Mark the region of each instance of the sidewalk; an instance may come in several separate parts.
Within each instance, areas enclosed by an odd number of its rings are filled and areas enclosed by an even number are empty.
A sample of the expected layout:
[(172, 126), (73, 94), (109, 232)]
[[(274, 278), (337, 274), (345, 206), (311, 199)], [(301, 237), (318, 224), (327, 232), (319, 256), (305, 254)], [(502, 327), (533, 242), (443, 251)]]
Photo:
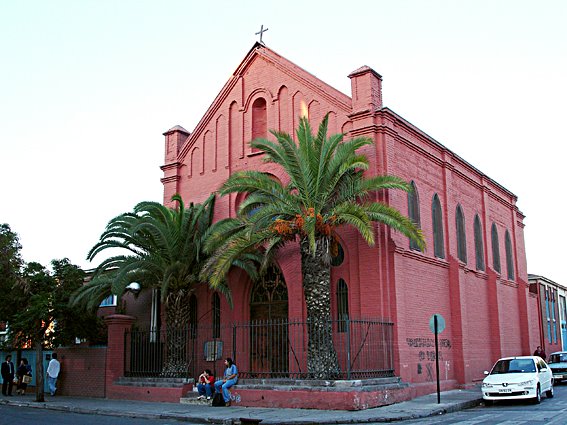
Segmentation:
[(36, 403), (33, 395), (6, 397), (0, 398), (0, 404), (25, 407), (48, 409), (78, 413), (153, 419), (168, 419), (200, 424), (240, 424), (240, 418), (262, 419), (262, 425), (288, 424), (299, 425), (390, 422), (421, 418), (461, 410), (478, 405), (482, 399), (479, 389), (472, 390), (454, 390), (441, 393), (441, 403), (437, 405), (437, 393), (432, 394), (397, 404), (359, 411), (337, 411), (302, 409), (253, 408), (236, 406), (228, 407), (216, 407), (171, 403), (158, 403), (135, 401), (69, 397), (61, 396), (51, 397), (47, 394), (45, 403)]

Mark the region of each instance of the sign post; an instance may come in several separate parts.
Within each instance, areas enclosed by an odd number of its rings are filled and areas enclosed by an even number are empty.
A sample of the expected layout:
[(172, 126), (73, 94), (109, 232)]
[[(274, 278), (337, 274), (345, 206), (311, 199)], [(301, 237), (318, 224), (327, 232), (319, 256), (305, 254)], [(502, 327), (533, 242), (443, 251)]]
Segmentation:
[(431, 331), (435, 334), (435, 355), (436, 367), (437, 399), (437, 403), (440, 404), (440, 387), (439, 364), (438, 334), (441, 333), (445, 328), (445, 321), (443, 317), (439, 314), (434, 314), (430, 319), (430, 323), (429, 323)]

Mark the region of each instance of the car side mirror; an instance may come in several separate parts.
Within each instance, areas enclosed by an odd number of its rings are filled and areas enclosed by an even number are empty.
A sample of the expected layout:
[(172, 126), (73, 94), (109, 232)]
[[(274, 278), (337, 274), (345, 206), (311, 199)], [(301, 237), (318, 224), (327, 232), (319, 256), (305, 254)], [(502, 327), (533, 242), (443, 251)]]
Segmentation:
[(549, 369), (545, 368), (541, 368), (540, 371), (541, 372), (547, 371)]
[(484, 371), (484, 375), (489, 375), (489, 372), (488, 371)]

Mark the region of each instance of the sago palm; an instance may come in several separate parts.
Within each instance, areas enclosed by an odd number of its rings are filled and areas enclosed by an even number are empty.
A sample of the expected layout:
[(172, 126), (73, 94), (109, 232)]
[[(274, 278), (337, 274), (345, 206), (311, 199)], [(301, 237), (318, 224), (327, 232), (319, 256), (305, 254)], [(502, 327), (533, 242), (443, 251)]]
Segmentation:
[(370, 138), (355, 138), (344, 142), (342, 134), (327, 136), (328, 115), (320, 124), (317, 134), (313, 134), (308, 120), (302, 117), (297, 132), (297, 144), (288, 133), (271, 131), (276, 140), (256, 139), (251, 142), (252, 147), (265, 152), (264, 160), (282, 167), (290, 183), (284, 184), (265, 173), (251, 170), (233, 173), (220, 189), (220, 194), (239, 193), (248, 194), (240, 205), (236, 218), (224, 219), (213, 226), (207, 248), (212, 254), (205, 269), (212, 287), (221, 284), (234, 261), (258, 250), (264, 251), (264, 265), (268, 264), (280, 247), (289, 242), (298, 240), (301, 256), (302, 277), (308, 322), (308, 372), (310, 377), (322, 379), (336, 377), (340, 373), (336, 353), (333, 345), (330, 309), (331, 258), (338, 248), (337, 229), (345, 225), (355, 228), (369, 245), (375, 244), (374, 223), (382, 223), (414, 240), (419, 246), (424, 247), (424, 239), (419, 229), (396, 209), (375, 200), (378, 192), (387, 189), (411, 190), (409, 185), (401, 179), (393, 176), (381, 176), (365, 177), (364, 172), (370, 166), (367, 157), (356, 152), (361, 148), (372, 143)]
[[(183, 342), (178, 330), (188, 325), (190, 315), (189, 306), (189, 298), (201, 281), (199, 275), (207, 257), (203, 250), (204, 237), (212, 222), (214, 203), (214, 195), (210, 196), (203, 204), (191, 204), (186, 209), (182, 198), (176, 194), (172, 199), (177, 205), (174, 209), (155, 202), (142, 202), (136, 205), (133, 212), (121, 214), (109, 222), (99, 241), (90, 251), (87, 258), (92, 260), (103, 251), (118, 252), (106, 259), (96, 268), (92, 280), (74, 295), (72, 303), (82, 303), (91, 308), (96, 308), (104, 298), (112, 294), (121, 297), (130, 283), (137, 282), (144, 288), (158, 289), (165, 308), (167, 329), (168, 359), (163, 371), (163, 375), (173, 375), (182, 373), (187, 370), (186, 360), (183, 355)], [(215, 289), (229, 297), (228, 288), (220, 283)]]

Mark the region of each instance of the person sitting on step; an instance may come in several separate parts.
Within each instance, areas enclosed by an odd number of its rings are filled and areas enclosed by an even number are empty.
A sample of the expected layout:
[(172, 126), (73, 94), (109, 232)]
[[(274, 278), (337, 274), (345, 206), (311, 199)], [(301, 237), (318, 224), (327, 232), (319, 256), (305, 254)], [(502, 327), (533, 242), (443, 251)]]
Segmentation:
[(224, 374), (223, 380), (217, 380), (214, 385), (216, 391), (219, 392), (222, 390), (223, 397), (225, 402), (225, 406), (231, 406), (229, 388), (236, 384), (238, 380), (238, 371), (237, 367), (234, 363), (231, 358), (226, 358), (224, 363), (226, 367)]
[(198, 399), (204, 399), (206, 395), (207, 400), (211, 399), (214, 388), (214, 384), (215, 380), (213, 374), (209, 369), (205, 369), (198, 379), (197, 389), (199, 394)]

